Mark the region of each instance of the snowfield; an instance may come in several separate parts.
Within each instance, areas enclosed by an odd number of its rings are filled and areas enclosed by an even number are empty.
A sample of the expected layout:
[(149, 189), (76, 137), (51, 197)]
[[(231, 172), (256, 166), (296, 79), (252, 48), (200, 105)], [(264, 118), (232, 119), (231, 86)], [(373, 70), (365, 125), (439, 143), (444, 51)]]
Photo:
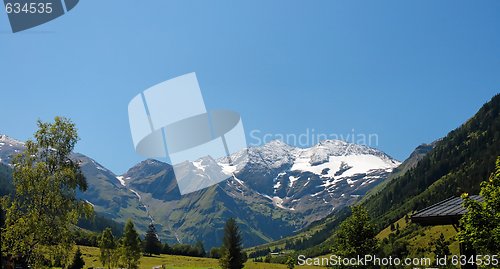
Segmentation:
[[(367, 173), (372, 170), (386, 170), (390, 171), (399, 165), (399, 163), (389, 159), (384, 159), (374, 155), (361, 154), (363, 155), (333, 156), (329, 156), (328, 162), (312, 166), (310, 157), (299, 157), (294, 163), (290, 171), (305, 171), (326, 177), (337, 179), (339, 178), (353, 176), (353, 175)], [(336, 175), (335, 174), (340, 171), (342, 164), (347, 164), (350, 168), (340, 174)]]

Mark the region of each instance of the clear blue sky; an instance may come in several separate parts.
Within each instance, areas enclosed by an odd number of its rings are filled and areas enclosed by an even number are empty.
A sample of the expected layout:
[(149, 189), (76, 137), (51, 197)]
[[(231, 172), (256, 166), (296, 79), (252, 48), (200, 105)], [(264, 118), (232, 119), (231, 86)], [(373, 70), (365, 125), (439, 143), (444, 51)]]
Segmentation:
[(56, 115), (68, 116), (77, 124), (81, 138), (76, 150), (92, 157), (117, 173), (122, 173), (143, 158), (134, 152), (128, 123), (127, 106), (132, 97), (156, 83), (190, 72), (196, 71), (208, 109), (225, 108), (240, 112), (247, 131), (257, 129), (271, 133), (300, 133), (311, 127), (318, 132), (344, 134), (354, 129), (358, 133), (376, 133), (379, 137), (379, 148), (401, 161), (419, 144), (437, 139), (469, 118), (500, 89), (500, 1), (283, 1), (212, 1), (162, 0), (132, 1), (118, 0), (94, 1), (84, 0), (67, 15), (29, 31), (11, 34), (5, 13), (0, 13), (0, 132), (24, 140), (32, 136), (36, 119), (50, 120)]

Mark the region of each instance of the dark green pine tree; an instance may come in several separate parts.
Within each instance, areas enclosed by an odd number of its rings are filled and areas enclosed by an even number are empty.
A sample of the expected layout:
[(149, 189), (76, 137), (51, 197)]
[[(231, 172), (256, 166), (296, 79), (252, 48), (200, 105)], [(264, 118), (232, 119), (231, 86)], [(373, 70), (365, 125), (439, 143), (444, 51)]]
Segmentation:
[(165, 243), (162, 247), (162, 254), (172, 254), (172, 249), (166, 241)]
[(242, 237), (239, 228), (236, 223), (235, 219), (231, 218), (226, 222), (224, 230), (223, 244), (221, 248), (222, 252), (221, 258), (219, 260), (220, 265), (222, 269), (242, 269), (244, 265), (245, 261), (245, 256), (242, 251)]
[(432, 248), (436, 259), (441, 259), (445, 258), (446, 262), (446, 266), (442, 266), (442, 268), (456, 268), (452, 265), (451, 260), (451, 252), (449, 248), (449, 246), (450, 242), (446, 240), (444, 235), (445, 234), (441, 233), (438, 239), (434, 242), (430, 243), (430, 247)]
[(144, 253), (147, 255), (152, 256), (153, 254), (158, 255), (161, 253), (162, 249), (162, 245), (158, 237), (154, 224), (150, 224), (147, 231), (145, 236)]
[(296, 261), (294, 257), (293, 256), (289, 256), (286, 261), (285, 264), (286, 264), (288, 269), (294, 269), (295, 267)]
[(135, 229), (134, 225), (131, 220), (128, 220), (125, 226), (123, 235), (122, 239), (120, 243), (120, 256), (122, 263), (125, 267), (129, 269), (138, 268), (139, 262), (141, 255), (141, 243), (139, 235)]
[(203, 257), (204, 257), (206, 256), (206, 252), (203, 244), (202, 241), (198, 240), (195, 245), (196, 251), (198, 252), (198, 256)]
[(78, 247), (76, 252), (75, 252), (71, 265), (67, 268), (70, 269), (81, 269), (84, 267), (85, 263), (82, 257), (82, 254), (80, 248)]
[(100, 259), (102, 263), (103, 266), (108, 268), (109, 269), (110, 269), (113, 262), (113, 258), (116, 247), (116, 243), (114, 238), (112, 232), (111, 228), (107, 227), (102, 233), (101, 237), (99, 241), (100, 255)]
[(434, 244), (435, 249), (434, 252), (435, 255), (441, 257), (452, 255), (449, 249), (449, 243), (445, 238), (443, 233), (441, 233), (439, 238), (438, 239)]

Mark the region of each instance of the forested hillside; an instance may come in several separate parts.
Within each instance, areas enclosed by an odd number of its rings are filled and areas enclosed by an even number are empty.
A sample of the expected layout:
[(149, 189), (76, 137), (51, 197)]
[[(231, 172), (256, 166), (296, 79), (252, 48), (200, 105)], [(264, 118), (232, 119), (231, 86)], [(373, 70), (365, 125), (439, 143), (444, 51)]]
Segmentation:
[(500, 154), (500, 95), (496, 95), (477, 112), (474, 116), (461, 126), (451, 132), (444, 138), (436, 143), (435, 147), (417, 163), (415, 167), (409, 170), (403, 175), (389, 182), (385, 188), (364, 201), (363, 205), (367, 208), (372, 217), (376, 219), (379, 228), (387, 225), (413, 210), (421, 209), (431, 204), (452, 196), (457, 196), (465, 192), (476, 194), (479, 190), (480, 182), (488, 178), (489, 174), (493, 171), (496, 157)]

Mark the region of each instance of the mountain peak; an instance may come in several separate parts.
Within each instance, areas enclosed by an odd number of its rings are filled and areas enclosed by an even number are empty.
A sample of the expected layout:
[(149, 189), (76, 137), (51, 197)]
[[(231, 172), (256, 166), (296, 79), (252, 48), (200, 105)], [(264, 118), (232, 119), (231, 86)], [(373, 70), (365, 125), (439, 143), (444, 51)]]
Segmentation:
[(147, 159), (143, 161), (138, 164), (146, 165), (163, 166), (165, 166), (167, 163), (160, 161), (159, 161), (155, 159)]
[(280, 146), (287, 145), (287, 144), (283, 142), (283, 141), (279, 139), (274, 139), (276, 140), (273, 140), (265, 144), (272, 146), (273, 145)]
[(24, 142), (20, 141), (6, 135), (2, 134), (0, 134), (0, 142), (12, 145), (16, 145), (20, 146), (25, 144)]
[(13, 156), (19, 153), (24, 150), (25, 146), (25, 143), (18, 140), (12, 138), (6, 135), (0, 134), (0, 162), (9, 165)]
[(275, 149), (279, 149), (292, 150), (296, 148), (286, 143), (281, 140), (277, 139), (276, 139), (259, 146), (255, 148)]
[(122, 175), (124, 178), (131, 177), (140, 177), (151, 174), (155, 174), (160, 172), (165, 169), (169, 170), (173, 167), (170, 164), (156, 160), (157, 159), (146, 159), (135, 165), (131, 168), (124, 174)]
[(341, 145), (350, 144), (350, 143), (344, 140), (332, 139), (325, 139), (327, 140), (322, 140), (316, 145), (326, 145), (330, 144)]

